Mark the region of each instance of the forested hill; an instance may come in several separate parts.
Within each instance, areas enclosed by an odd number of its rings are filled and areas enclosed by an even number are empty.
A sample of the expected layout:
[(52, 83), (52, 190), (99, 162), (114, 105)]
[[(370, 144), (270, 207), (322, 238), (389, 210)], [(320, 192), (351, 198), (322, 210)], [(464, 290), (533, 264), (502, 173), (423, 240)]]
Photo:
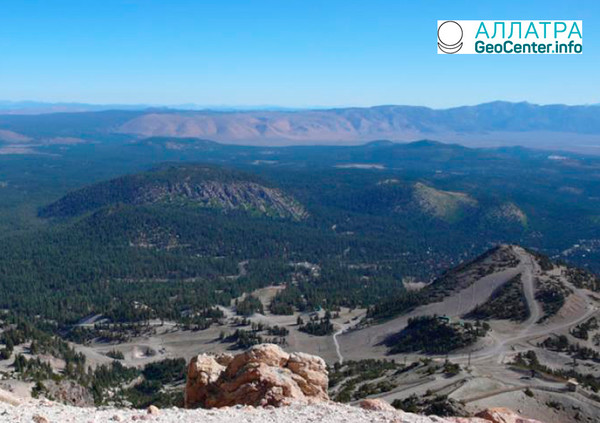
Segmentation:
[(306, 217), (307, 213), (303, 206), (290, 196), (271, 186), (265, 181), (253, 174), (208, 165), (162, 165), (151, 171), (122, 177), (83, 188), (67, 195), (61, 199), (40, 210), (40, 217), (64, 217), (75, 216), (107, 206), (122, 204), (136, 205), (161, 203), (182, 205), (189, 204), (196, 206), (224, 210), (243, 210), (251, 213), (300, 220)]

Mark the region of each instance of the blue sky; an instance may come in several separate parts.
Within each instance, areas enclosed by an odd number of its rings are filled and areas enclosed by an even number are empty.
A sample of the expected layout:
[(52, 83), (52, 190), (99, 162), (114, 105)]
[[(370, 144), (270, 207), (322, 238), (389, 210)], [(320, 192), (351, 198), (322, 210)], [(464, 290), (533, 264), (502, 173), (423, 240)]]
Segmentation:
[[(444, 107), (497, 100), (582, 104), (600, 102), (600, 1), (590, 1), (369, 1), (305, 0), (251, 1), (109, 0), (41, 1), (2, 1), (0, 12), (0, 100), (70, 101), (94, 103), (122, 103), (226, 105), (274, 105), (294, 107), (327, 106), (367, 106), (381, 104), (405, 104)], [(436, 23), (437, 19), (582, 19), (584, 29), (584, 55), (477, 56), (436, 55)]]

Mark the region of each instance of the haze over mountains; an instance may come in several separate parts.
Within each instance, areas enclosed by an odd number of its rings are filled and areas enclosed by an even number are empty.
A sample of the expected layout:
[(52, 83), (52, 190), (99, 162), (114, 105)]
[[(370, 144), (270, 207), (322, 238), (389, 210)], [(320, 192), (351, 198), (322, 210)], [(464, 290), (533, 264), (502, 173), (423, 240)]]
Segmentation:
[[(354, 145), (382, 139), (400, 142), (429, 139), (478, 147), (520, 145), (532, 148), (555, 149), (595, 154), (600, 153), (600, 106), (537, 105), (526, 103), (493, 102), (474, 106), (466, 106), (440, 110), (411, 106), (387, 106), (309, 110), (253, 110), (239, 111), (147, 109), (117, 107), (122, 110), (105, 110), (100, 106), (72, 105), (57, 105), (58, 110), (74, 110), (79, 113), (67, 113), (32, 115), (0, 114), (0, 141), (13, 142), (35, 141), (39, 136), (90, 137), (100, 134), (117, 134), (139, 137), (161, 136), (168, 137), (190, 137), (208, 139), (223, 143), (267, 146), (327, 144), (332, 145)], [(0, 106), (4, 113), (14, 113), (14, 109)]]

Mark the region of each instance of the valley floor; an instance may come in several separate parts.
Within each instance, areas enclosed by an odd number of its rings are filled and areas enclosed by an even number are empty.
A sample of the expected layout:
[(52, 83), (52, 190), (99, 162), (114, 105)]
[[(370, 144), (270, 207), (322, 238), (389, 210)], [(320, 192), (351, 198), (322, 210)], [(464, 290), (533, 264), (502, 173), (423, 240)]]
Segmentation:
[[(271, 314), (267, 306), (282, 286), (275, 286), (259, 289), (252, 294), (265, 305), (265, 314), (254, 314), (248, 319), (255, 324), (275, 325), (289, 329), (284, 348), (289, 351), (300, 351), (321, 356), (330, 364), (367, 359), (395, 360), (398, 366), (418, 364), (414, 369), (398, 373), (393, 370), (367, 383), (387, 382), (392, 387), (384, 392), (368, 395), (391, 403), (415, 395), (421, 398), (441, 395), (463, 403), (467, 411), (473, 413), (489, 407), (506, 407), (516, 410), (522, 415), (549, 423), (562, 423), (574, 420), (592, 422), (600, 416), (600, 403), (588, 388), (570, 392), (564, 378), (534, 375), (511, 364), (519, 353), (534, 351), (542, 364), (548, 368), (600, 376), (600, 362), (592, 360), (575, 360), (566, 352), (555, 352), (539, 345), (549, 337), (566, 336), (572, 345), (578, 344), (598, 351), (591, 335), (588, 342), (572, 336), (571, 329), (593, 317), (600, 317), (597, 296), (590, 291), (576, 287), (565, 278), (560, 267), (544, 271), (533, 255), (518, 247), (510, 247), (519, 259), (513, 267), (496, 267), (494, 271), (476, 279), (474, 283), (438, 302), (418, 307), (406, 314), (383, 323), (374, 325), (360, 325), (367, 310), (342, 308), (332, 319), (336, 333), (326, 336), (313, 336), (298, 330), (297, 317), (309, 320), (309, 313), (280, 316)], [(436, 356), (414, 353), (390, 355), (382, 342), (386, 336), (404, 329), (411, 317), (437, 314), (458, 321), (477, 305), (485, 303), (495, 290), (520, 273), (524, 300), (529, 310), (529, 316), (521, 322), (505, 320), (489, 320), (491, 331), (474, 345), (443, 356)], [(235, 332), (237, 319), (233, 302), (231, 307), (223, 308), (226, 323), (198, 331), (183, 330), (171, 322), (151, 322), (149, 332), (121, 344), (95, 343), (85, 345), (73, 344), (77, 351), (84, 353), (91, 366), (110, 363), (109, 351), (117, 350), (123, 353), (122, 363), (127, 366), (140, 366), (166, 358), (182, 357), (188, 360), (199, 353), (227, 351), (233, 344), (220, 341), (220, 332)], [(263, 410), (252, 409), (207, 411), (164, 410), (155, 420), (179, 422), (198, 421), (200, 413), (203, 421), (238, 422), (241, 415), (248, 416), (247, 422), (262, 421), (378, 422), (391, 421), (384, 414), (368, 413), (353, 407), (331, 405), (303, 409)], [(0, 409), (0, 421), (29, 422), (32, 415), (48, 411), (49, 421), (105, 421), (113, 415), (122, 415), (128, 420), (142, 411), (107, 409), (94, 412), (94, 420), (78, 420), (89, 416), (85, 411), (61, 406), (45, 409), (44, 402), (29, 401), (22, 409), (23, 417), (11, 408)], [(536, 297), (542, 278), (558, 280), (571, 292), (557, 313), (545, 319), (543, 305)], [(0, 383), (0, 388), (8, 389), (20, 396), (28, 396), (31, 385), (17, 380), (5, 380)], [(460, 370), (451, 376), (440, 371), (446, 360), (460, 366)], [(7, 373), (11, 370), (12, 359), (0, 361), (0, 370)], [(332, 395), (332, 399), (343, 385), (342, 380)], [(2, 420), (7, 416), (19, 416), (12, 420)], [(24, 349), (18, 345), (15, 351), (25, 353)], [(426, 362), (437, 368), (430, 372)], [(60, 370), (60, 363), (53, 363), (54, 367)], [(94, 322), (83, 322), (91, 326)]]

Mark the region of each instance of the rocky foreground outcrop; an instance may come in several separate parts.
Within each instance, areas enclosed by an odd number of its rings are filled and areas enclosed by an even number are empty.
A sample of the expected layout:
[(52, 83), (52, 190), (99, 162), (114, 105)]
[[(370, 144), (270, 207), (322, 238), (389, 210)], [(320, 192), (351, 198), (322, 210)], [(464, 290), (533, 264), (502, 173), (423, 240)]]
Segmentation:
[(288, 405), (292, 403), (310, 403), (328, 401), (328, 375), (325, 361), (319, 357), (301, 353), (288, 354), (279, 347), (272, 344), (262, 344), (251, 348), (245, 352), (234, 356), (227, 354), (212, 355), (202, 354), (192, 359), (189, 365), (185, 396), (185, 408), (216, 408), (235, 405), (270, 406)]
[(397, 410), (385, 401), (378, 399), (364, 399), (356, 407), (329, 401), (327, 393), (328, 377), (325, 363), (320, 357), (299, 353), (286, 353), (276, 345), (262, 344), (235, 356), (228, 354), (208, 355), (202, 354), (191, 360), (188, 369), (188, 377), (185, 393), (186, 408), (204, 407), (212, 409), (179, 409), (174, 407), (162, 410), (152, 405), (146, 410), (105, 407), (99, 408), (78, 407), (62, 404), (44, 399), (20, 399), (7, 392), (0, 390), (0, 422), (73, 423), (143, 421), (171, 423), (281, 423), (304, 423), (308, 422), (333, 423), (543, 423), (538, 421), (524, 418), (508, 409), (500, 408), (484, 410), (475, 417), (443, 417), (418, 415)]
[[(327, 392), (328, 376), (326, 364), (320, 357), (301, 353), (287, 353), (274, 344), (261, 344), (235, 356), (228, 354), (202, 354), (192, 359), (188, 367), (188, 374), (185, 392), (185, 408), (226, 408), (234, 406), (247, 406), (243, 409), (252, 414), (266, 406), (275, 406), (292, 405), (291, 409), (316, 410), (316, 418), (335, 409), (351, 414), (356, 413), (354, 421), (362, 421), (363, 417), (370, 422), (439, 423), (543, 423), (538, 421), (524, 418), (508, 409), (500, 408), (484, 410), (475, 417), (426, 417), (396, 410), (388, 403), (379, 399), (365, 399), (358, 404), (363, 414), (358, 411), (354, 412), (329, 400)], [(292, 414), (286, 421), (295, 421)]]

